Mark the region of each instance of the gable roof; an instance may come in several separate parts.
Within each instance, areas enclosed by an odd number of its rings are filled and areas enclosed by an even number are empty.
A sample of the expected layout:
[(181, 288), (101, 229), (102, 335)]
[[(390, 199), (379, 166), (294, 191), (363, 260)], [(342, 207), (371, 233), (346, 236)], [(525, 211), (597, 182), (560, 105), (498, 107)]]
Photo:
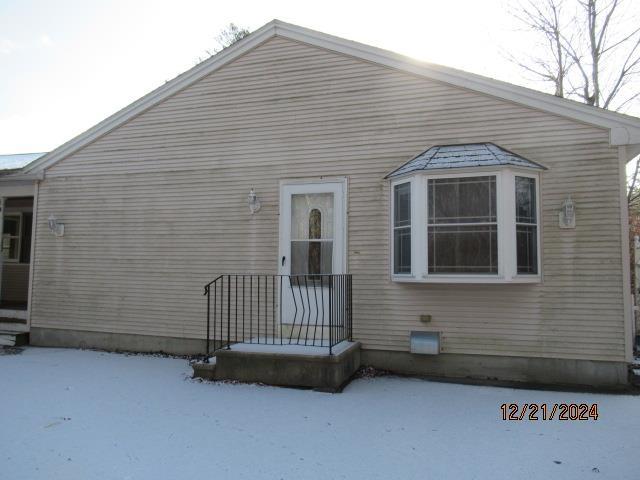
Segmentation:
[(611, 145), (631, 145), (640, 144), (640, 119), (626, 115), (594, 107), (486, 77), (443, 66), (420, 61), (392, 52), (276, 20), (273, 20), (246, 37), (159, 87), (26, 167), (23, 172), (30, 172), (47, 168), (167, 98), (213, 72), (276, 35), (286, 38), (351, 56), (434, 80), (475, 91), (562, 116), (609, 130)]
[(434, 146), (418, 155), (402, 166), (385, 177), (391, 178), (418, 171), (422, 171), (459, 168), (495, 166), (513, 166), (531, 168), (541, 170), (546, 168), (525, 158), (491, 143), (475, 143), (473, 144), (445, 145)]

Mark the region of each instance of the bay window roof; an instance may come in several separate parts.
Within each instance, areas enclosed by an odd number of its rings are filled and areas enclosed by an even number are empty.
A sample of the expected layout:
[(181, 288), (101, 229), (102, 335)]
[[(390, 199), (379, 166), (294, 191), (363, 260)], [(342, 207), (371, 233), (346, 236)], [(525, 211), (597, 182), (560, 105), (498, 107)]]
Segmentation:
[(530, 168), (544, 171), (546, 168), (534, 162), (492, 143), (487, 142), (481, 143), (450, 145), (440, 145), (431, 147), (385, 177), (394, 178), (405, 174), (426, 171), (459, 168), (494, 166), (512, 166)]

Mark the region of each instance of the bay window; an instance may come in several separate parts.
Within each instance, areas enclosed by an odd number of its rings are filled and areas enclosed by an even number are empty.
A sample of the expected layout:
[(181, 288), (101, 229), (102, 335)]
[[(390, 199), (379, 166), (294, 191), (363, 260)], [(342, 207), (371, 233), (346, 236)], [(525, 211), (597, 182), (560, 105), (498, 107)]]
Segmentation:
[(393, 179), (391, 184), (392, 206), (392, 278), (397, 281), (482, 283), (537, 282), (539, 278), (538, 173), (515, 168), (458, 170), (454, 173), (439, 171), (406, 175), (399, 179)]

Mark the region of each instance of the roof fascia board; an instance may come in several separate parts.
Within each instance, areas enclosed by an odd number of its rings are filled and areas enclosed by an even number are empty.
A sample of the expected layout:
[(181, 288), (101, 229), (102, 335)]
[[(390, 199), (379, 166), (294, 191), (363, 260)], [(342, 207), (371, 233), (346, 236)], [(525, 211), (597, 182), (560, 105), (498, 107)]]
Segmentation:
[(32, 185), (36, 182), (42, 180), (39, 178), (32, 177), (10, 177), (0, 178), (0, 193), (3, 193), (1, 189), (13, 187), (19, 186), (17, 187), (28, 185)]
[(7, 183), (28, 181), (43, 180), (44, 178), (44, 173), (41, 169), (40, 171), (29, 173), (20, 172), (20, 171), (13, 173), (5, 175), (0, 175), (0, 183)]
[(23, 171), (27, 173), (36, 170), (44, 170), (90, 143), (140, 114), (155, 105), (206, 76), (252, 49), (275, 35), (275, 27), (276, 21), (272, 21), (257, 30), (247, 37), (183, 73), (110, 116), (96, 125), (25, 167)]

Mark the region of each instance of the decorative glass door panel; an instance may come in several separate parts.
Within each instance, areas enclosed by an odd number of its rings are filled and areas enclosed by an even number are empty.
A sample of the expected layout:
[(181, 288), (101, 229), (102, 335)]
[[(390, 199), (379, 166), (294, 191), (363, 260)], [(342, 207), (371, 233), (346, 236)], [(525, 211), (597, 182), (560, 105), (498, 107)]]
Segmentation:
[(308, 275), (329, 274), (333, 273), (332, 261), (333, 257), (334, 233), (334, 193), (314, 193), (310, 194), (291, 194), (291, 262), (290, 275)]

